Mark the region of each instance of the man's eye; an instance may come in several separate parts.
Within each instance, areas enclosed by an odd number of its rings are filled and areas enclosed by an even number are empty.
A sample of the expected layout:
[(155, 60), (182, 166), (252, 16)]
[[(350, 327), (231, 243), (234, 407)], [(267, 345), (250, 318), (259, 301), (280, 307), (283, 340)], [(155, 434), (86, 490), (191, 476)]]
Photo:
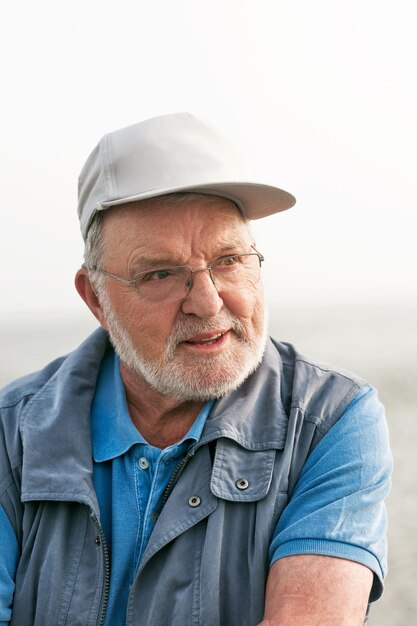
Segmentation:
[(141, 282), (160, 281), (161, 281), (167, 278), (172, 275), (172, 271), (171, 273), (168, 269), (160, 269), (141, 275), (140, 278)]
[(238, 256), (228, 256), (222, 258), (218, 260), (217, 264), (221, 267), (229, 267), (233, 266), (237, 264), (239, 259)]

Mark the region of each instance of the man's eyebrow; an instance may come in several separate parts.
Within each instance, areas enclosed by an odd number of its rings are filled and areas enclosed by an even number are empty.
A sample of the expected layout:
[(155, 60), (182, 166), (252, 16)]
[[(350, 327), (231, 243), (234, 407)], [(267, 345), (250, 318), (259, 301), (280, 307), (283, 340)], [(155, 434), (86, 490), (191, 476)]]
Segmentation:
[(245, 241), (243, 239), (239, 239), (232, 242), (228, 241), (229, 242), (219, 242), (218, 246), (219, 246), (220, 251), (222, 251), (226, 252), (230, 250), (234, 250), (243, 248), (247, 248), (249, 244)]
[(132, 272), (139, 272), (148, 269), (166, 267), (180, 265), (182, 263), (178, 263), (173, 260), (172, 257), (170, 258), (164, 256), (159, 257), (149, 256), (144, 255), (144, 256), (137, 260), (132, 266)]
[(228, 242), (224, 244), (220, 243), (216, 246), (216, 250), (215, 255), (213, 259), (224, 256), (235, 254), (241, 254), (245, 252), (251, 252), (251, 245), (247, 241), (239, 240), (232, 243)]
[[(180, 262), (178, 255), (176, 261), (175, 256), (177, 255), (167, 256), (167, 252), (162, 252), (161, 256), (151, 255), (145, 253), (132, 264), (132, 272), (137, 273), (149, 269), (175, 266), (188, 265), (188, 262)], [(209, 262), (222, 256), (226, 256), (230, 254), (242, 253), (244, 251), (250, 252), (250, 245), (245, 240), (240, 239), (233, 242), (218, 242), (213, 251), (213, 255), (207, 260)]]

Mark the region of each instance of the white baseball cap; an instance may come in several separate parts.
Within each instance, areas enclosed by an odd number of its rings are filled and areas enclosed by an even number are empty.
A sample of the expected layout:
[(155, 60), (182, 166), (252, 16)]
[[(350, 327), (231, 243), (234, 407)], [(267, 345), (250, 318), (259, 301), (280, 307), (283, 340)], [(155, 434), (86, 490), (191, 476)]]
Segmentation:
[(78, 189), (78, 212), (82, 234), (85, 239), (95, 212), (130, 202), (177, 192), (197, 192), (225, 197), (235, 202), (244, 216), (250, 219), (256, 219), (288, 209), (294, 205), (295, 199), (292, 195), (276, 187), (252, 181), (248, 175), (246, 163), (238, 152), (211, 124), (188, 113), (176, 113), (152, 118), (105, 135), (89, 156), (80, 174)]

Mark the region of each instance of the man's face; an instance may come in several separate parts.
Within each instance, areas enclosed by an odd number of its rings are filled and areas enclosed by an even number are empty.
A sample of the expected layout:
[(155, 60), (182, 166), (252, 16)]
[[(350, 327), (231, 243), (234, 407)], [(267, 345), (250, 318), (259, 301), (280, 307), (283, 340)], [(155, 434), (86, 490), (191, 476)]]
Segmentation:
[[(193, 273), (193, 287), (175, 299), (159, 302), (146, 301), (134, 289), (109, 277), (105, 278), (105, 289), (100, 298), (107, 330), (124, 366), (140, 385), (149, 385), (158, 392), (181, 401), (202, 401), (224, 395), (241, 384), (260, 362), (265, 345), (263, 293), (261, 281), (242, 289), (239, 284), (227, 291), (217, 290), (210, 278), (209, 271)], [(123, 277), (131, 278), (144, 269), (188, 264), (194, 269), (203, 268), (216, 258), (227, 255), (252, 252), (252, 238), (247, 226), (236, 207), (231, 201), (213, 196), (203, 196), (165, 205), (156, 198), (106, 211), (103, 222), (105, 250), (102, 266), (108, 271)]]

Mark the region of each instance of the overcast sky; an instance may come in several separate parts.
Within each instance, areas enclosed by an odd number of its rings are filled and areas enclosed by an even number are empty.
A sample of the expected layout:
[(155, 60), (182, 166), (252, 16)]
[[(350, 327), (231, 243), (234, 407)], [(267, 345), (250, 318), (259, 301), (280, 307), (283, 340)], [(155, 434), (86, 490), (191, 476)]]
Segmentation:
[(210, 119), (229, 133), (252, 156), (258, 178), (288, 190), (297, 197), (297, 205), (288, 212), (259, 221), (255, 228), (259, 248), (266, 256), (265, 273), (270, 298), (276, 302), (400, 302), (402, 307), (417, 301), (416, 266), (417, 37), (417, 3), (413, 0), (349, 0), (343, 3), (332, 0), (174, 0), (132, 1), (84, 0), (16, 0), (0, 3), (0, 52), (2, 61), (0, 166), (1, 170), (1, 206), (0, 252), (2, 317), (77, 314), (84, 308), (73, 287), (73, 276), (82, 259), (82, 243), (76, 215), (77, 176), (88, 154), (105, 132), (163, 113), (188, 110)]

